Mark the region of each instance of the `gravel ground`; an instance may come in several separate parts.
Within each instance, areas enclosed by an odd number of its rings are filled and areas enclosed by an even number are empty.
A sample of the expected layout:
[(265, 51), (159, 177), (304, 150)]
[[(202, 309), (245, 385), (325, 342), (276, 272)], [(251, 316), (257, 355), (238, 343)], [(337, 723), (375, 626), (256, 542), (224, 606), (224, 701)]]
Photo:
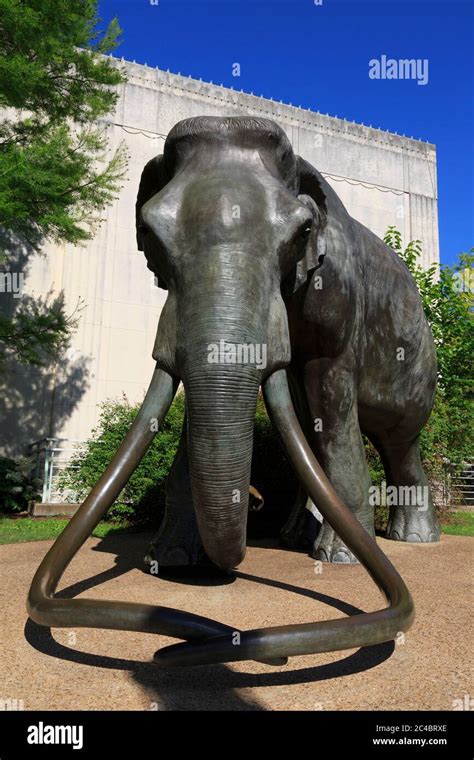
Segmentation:
[[(364, 649), (292, 658), (286, 666), (272, 667), (252, 662), (178, 669), (161, 668), (151, 662), (154, 651), (172, 640), (148, 634), (82, 629), (49, 631), (26, 619), (25, 600), (31, 577), (51, 543), (47, 541), (0, 546), (2, 626), (0, 699), (21, 699), (25, 709), (52, 710), (108, 709), (154, 710), (452, 710), (454, 702), (474, 693), (470, 673), (472, 645), (471, 611), (473, 538), (444, 535), (440, 544), (412, 545), (377, 539), (406, 580), (416, 603), (416, 621), (404, 640)], [(360, 566), (323, 565), (322, 573), (315, 572), (314, 561), (306, 555), (260, 545), (250, 547), (235, 581), (224, 583), (215, 579), (171, 580), (145, 574), (142, 559), (150, 534), (141, 533), (88, 540), (64, 576), (61, 588), (72, 587), (70, 593), (87, 597), (141, 601), (171, 606), (205, 615), (241, 629), (338, 617), (353, 611), (353, 607), (368, 611), (380, 608), (384, 600), (364, 570)]]

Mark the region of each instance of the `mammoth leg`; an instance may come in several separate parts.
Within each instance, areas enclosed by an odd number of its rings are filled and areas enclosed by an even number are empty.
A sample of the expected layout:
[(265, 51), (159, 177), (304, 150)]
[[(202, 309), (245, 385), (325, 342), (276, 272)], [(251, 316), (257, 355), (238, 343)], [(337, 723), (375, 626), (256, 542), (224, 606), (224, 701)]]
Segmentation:
[(438, 521), (426, 475), (423, 469), (420, 456), (418, 436), (410, 441), (398, 441), (395, 432), (380, 438), (371, 438), (379, 453), (383, 462), (388, 485), (397, 487), (389, 509), (389, 517), (387, 529), (387, 539), (420, 543), (439, 542), (440, 532)]
[(296, 550), (300, 549), (308, 551), (312, 549), (315, 540), (321, 529), (322, 519), (321, 515), (304, 488), (299, 484), (295, 500), (288, 518), (280, 533), (280, 539), (283, 546), (290, 549)]
[(180, 441), (176, 455), (166, 483), (166, 501), (165, 514), (158, 533), (151, 543), (145, 558), (146, 563), (156, 560), (159, 566), (174, 566), (207, 565), (211, 564), (206, 554), (199, 534), (192, 496), (188, 456), (187, 431), (187, 415), (185, 415)]
[[(308, 364), (305, 371), (305, 383), (310, 411), (314, 424), (314, 432), (311, 439), (313, 450), (324, 471), (338, 495), (356, 517), (369, 534), (374, 538), (374, 507), (370, 506), (369, 497), (370, 479), (363, 441), (359, 426), (356, 393), (352, 373), (334, 362), (325, 367), (323, 362), (315, 361)], [(356, 563), (356, 557), (325, 519), (313, 545), (312, 556), (324, 562)]]

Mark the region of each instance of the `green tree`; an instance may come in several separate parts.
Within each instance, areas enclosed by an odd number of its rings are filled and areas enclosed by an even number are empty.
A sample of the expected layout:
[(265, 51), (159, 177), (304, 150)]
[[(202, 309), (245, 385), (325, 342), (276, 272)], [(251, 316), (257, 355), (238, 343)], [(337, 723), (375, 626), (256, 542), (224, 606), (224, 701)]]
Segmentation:
[[(48, 240), (78, 244), (92, 237), (100, 220), (100, 213), (117, 194), (126, 168), (127, 158), (123, 144), (112, 156), (108, 155), (105, 131), (97, 126), (97, 120), (111, 111), (117, 99), (116, 86), (124, 80), (116, 64), (104, 55), (116, 48), (121, 31), (115, 18), (105, 31), (98, 30), (97, 0), (0, 0), (0, 176), (0, 253), (2, 269), (11, 272)], [(76, 320), (65, 315), (62, 299), (22, 299), (10, 302), (0, 317), (0, 342), (4, 359), (13, 351), (20, 362), (39, 364), (56, 357), (65, 344)]]
[(458, 263), (452, 267), (434, 264), (426, 269), (421, 268), (420, 259), (422, 250), (420, 240), (411, 241), (404, 249), (400, 232), (394, 226), (389, 228), (383, 240), (394, 249), (409, 269), (418, 287), (426, 316), (430, 324), (436, 346), (438, 365), (438, 390), (435, 405), (430, 419), (421, 436), (421, 449), (426, 468), (433, 478), (439, 476), (443, 466), (449, 460), (458, 470), (464, 461), (471, 461), (474, 455), (472, 433), (474, 419), (472, 395), (474, 373), (473, 368), (474, 350), (473, 311), (474, 302), (472, 286), (473, 279), (474, 249), (469, 253), (460, 253)]

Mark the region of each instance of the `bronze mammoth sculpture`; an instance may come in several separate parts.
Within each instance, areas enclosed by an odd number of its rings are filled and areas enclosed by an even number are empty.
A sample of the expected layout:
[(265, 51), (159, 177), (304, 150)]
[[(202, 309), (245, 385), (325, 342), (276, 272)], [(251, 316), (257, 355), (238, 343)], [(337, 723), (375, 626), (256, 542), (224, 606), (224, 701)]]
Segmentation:
[[(143, 172), (137, 203), (138, 243), (168, 296), (160, 318), (153, 355), (157, 365), (141, 411), (105, 473), (46, 556), (33, 581), (28, 600), (29, 616), (42, 625), (96, 627), (161, 633), (187, 641), (158, 651), (156, 660), (169, 664), (195, 664), (253, 659), (279, 664), (288, 656), (351, 648), (391, 640), (413, 622), (413, 602), (403, 580), (374, 541), (373, 518), (368, 499), (369, 480), (361, 435), (363, 430), (380, 450), (390, 484), (403, 487), (426, 485), (418, 451), (418, 436), (430, 413), (435, 390), (436, 364), (433, 342), (414, 282), (398, 256), (349, 215), (333, 190), (315, 169), (295, 155), (283, 131), (272, 121), (248, 117), (200, 117), (179, 122), (168, 135), (163, 155), (149, 162)], [(162, 547), (167, 564), (193, 563), (203, 551), (214, 564), (227, 571), (244, 559), (255, 405), (260, 385), (270, 415), (303, 488), (325, 516), (315, 549), (315, 557), (330, 561), (361, 561), (390, 602), (386, 609), (343, 619), (242, 632), (239, 646), (233, 645), (232, 627), (167, 608), (132, 603), (58, 599), (54, 595), (64, 569), (114, 501), (152, 441), (156, 424), (164, 419), (181, 379), (185, 387), (187, 411), (185, 428), (170, 479), (171, 497), (156, 551)], [(391, 510), (389, 535), (398, 540), (433, 541), (440, 535), (430, 498), (421, 508), (407, 505)]]

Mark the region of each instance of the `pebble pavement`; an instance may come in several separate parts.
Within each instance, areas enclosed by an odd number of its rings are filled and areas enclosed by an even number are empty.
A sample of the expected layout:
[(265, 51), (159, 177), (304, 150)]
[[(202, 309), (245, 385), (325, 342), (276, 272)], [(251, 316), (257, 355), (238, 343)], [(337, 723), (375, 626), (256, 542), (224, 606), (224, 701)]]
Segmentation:
[[(50, 631), (27, 620), (25, 601), (30, 580), (51, 542), (46, 541), (0, 546), (1, 600), (0, 700), (17, 700), (27, 710), (312, 710), (449, 710), (474, 693), (471, 677), (472, 655), (472, 575), (474, 542), (470, 537), (443, 535), (440, 544), (412, 545), (378, 539), (381, 546), (403, 576), (416, 602), (416, 621), (408, 633), (395, 642), (364, 649), (292, 658), (285, 666), (274, 667), (254, 662), (247, 662), (180, 669), (163, 668), (151, 662), (155, 650), (173, 641), (164, 637), (138, 633), (82, 629)], [(241, 629), (341, 617), (355, 607), (368, 612), (384, 606), (382, 596), (361, 566), (319, 565), (304, 554), (260, 544), (250, 547), (235, 579), (226, 582), (199, 578), (189, 581), (152, 576), (144, 571), (143, 558), (151, 534), (146, 532), (88, 540), (62, 579), (61, 589), (77, 585), (73, 592), (84, 597), (141, 601), (171, 606), (208, 616)]]

